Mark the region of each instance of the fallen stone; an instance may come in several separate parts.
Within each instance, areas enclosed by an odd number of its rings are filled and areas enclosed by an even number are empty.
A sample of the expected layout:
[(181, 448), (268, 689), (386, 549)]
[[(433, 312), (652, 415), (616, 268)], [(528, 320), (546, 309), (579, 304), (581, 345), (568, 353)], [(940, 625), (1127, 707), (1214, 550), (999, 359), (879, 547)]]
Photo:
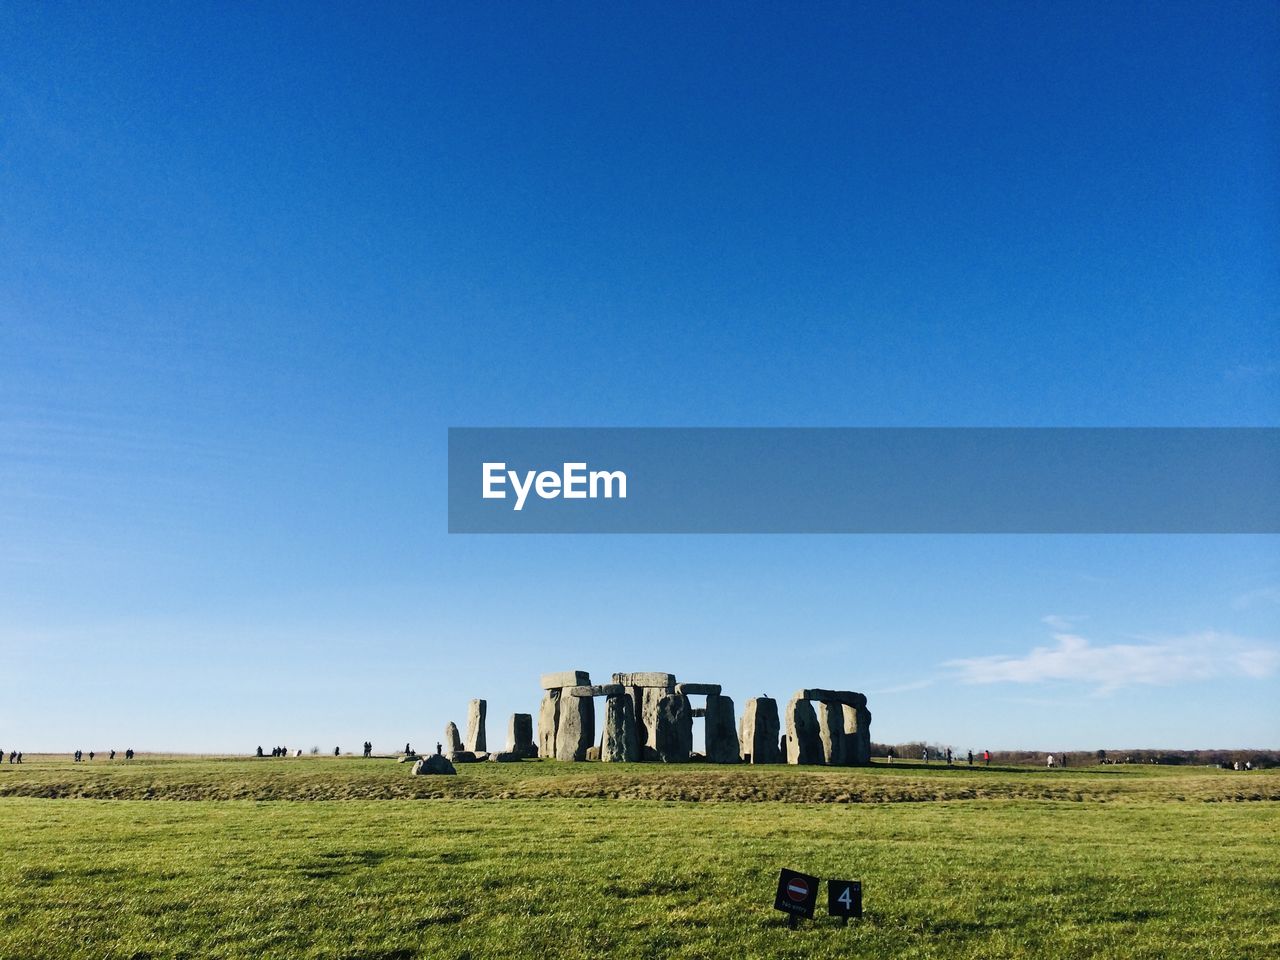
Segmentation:
[(604, 685), (586, 685), (564, 688), (562, 694), (567, 696), (580, 697), (619, 696), (625, 691), (622, 684), (606, 684)]
[(722, 692), (722, 688), (720, 684), (701, 683), (692, 683), (682, 682), (675, 684), (675, 692), (686, 695), (718, 695)]
[(553, 690), (565, 687), (587, 685), (591, 683), (588, 671), (565, 671), (556, 673), (545, 674), (540, 677), (540, 685), (543, 690)]
[(821, 764), (823, 760), (822, 746), (818, 728), (817, 717), (812, 704), (808, 700), (794, 699), (786, 707), (786, 755), (788, 764)]
[(732, 699), (724, 695), (712, 694), (707, 697), (705, 732), (705, 756), (707, 761), (713, 763), (738, 763), (741, 759)]
[(540, 757), (548, 758), (556, 756), (556, 738), (561, 698), (561, 692), (559, 688), (546, 691), (541, 702), (539, 712), (538, 739), (538, 753)]
[(675, 674), (656, 672), (635, 672), (631, 673), (616, 673), (612, 675), (612, 681), (619, 685), (652, 688), (658, 688), (669, 691), (673, 691), (676, 684)]
[(559, 716), (557, 725), (554, 756), (561, 761), (582, 761), (587, 759), (587, 751), (594, 743), (594, 702), (591, 698), (581, 697), (565, 697), (560, 699)]
[(658, 760), (667, 763), (688, 761), (692, 753), (692, 714), (687, 696), (672, 693), (665, 695), (658, 701), (655, 726), (654, 747)]
[(403, 763), (416, 762), (421, 758), (415, 753), (402, 755), (397, 761), (399, 763)]
[(519, 762), (522, 758), (521, 754), (515, 751), (490, 752), (487, 758), (489, 762)]
[(601, 751), (601, 760), (607, 762), (636, 762), (639, 758), (639, 754), (635, 728), (634, 706), (630, 695), (610, 696), (606, 701), (605, 710), (605, 725)]
[(460, 753), (466, 749), (455, 723), (449, 722), (446, 726), (444, 736), (444, 742), (443, 746), (445, 754)]
[(468, 712), (468, 730), (466, 742), (466, 748), (471, 751), (479, 753), (487, 750), (486, 726), (487, 702), (483, 699), (473, 699), (469, 701)]
[(412, 775), (456, 775), (457, 771), (452, 763), (445, 757), (437, 754), (416, 761), (412, 770)]
[(448, 758), (453, 764), (466, 763), (472, 763), (477, 762), (477, 757), (475, 753), (468, 751), (457, 751), (448, 754)]
[(766, 764), (781, 763), (784, 753), (779, 751), (780, 735), (780, 720), (776, 701), (768, 697), (756, 697), (748, 700), (745, 705), (741, 726), (740, 747), (742, 758), (753, 764)]

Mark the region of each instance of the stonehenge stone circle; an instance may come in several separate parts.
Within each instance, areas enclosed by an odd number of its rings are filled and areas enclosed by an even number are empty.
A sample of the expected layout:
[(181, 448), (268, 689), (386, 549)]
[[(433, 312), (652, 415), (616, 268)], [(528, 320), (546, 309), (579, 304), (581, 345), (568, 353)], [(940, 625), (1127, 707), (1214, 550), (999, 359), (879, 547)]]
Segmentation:
[[(678, 682), (674, 674), (662, 672), (625, 672), (612, 674), (610, 683), (592, 684), (588, 671), (572, 670), (544, 674), (539, 678), (543, 695), (538, 714), (535, 744), (531, 714), (512, 714), (506, 751), (491, 756), (496, 761), (536, 756), (567, 761), (599, 759), (605, 762), (684, 762), (696, 757), (714, 763), (770, 763), (854, 765), (870, 763), (870, 713), (865, 695), (858, 692), (814, 687), (798, 689), (780, 718), (777, 700), (764, 696), (747, 699), (740, 721), (736, 719), (734, 701), (723, 694), (721, 684)], [(445, 731), (451, 755), (484, 754), (485, 700), (470, 701), (467, 741), (464, 746), (453, 724)], [(705, 753), (693, 754), (693, 720), (704, 720)], [(596, 739), (595, 697), (605, 697), (603, 727)], [(689, 697), (706, 697), (705, 706), (693, 707)], [(455, 763), (470, 758), (456, 755)]]
[(470, 751), (478, 753), (487, 751), (486, 732), (486, 724), (487, 702), (482, 699), (473, 699), (469, 702), (468, 711), (468, 721), (466, 747)]

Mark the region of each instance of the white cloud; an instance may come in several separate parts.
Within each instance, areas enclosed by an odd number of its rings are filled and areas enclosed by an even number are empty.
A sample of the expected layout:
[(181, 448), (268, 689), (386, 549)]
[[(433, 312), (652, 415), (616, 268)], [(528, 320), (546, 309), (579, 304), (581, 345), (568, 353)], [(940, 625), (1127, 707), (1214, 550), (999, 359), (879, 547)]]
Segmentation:
[(971, 684), (1015, 683), (1024, 684), (1059, 681), (1091, 684), (1100, 694), (1131, 685), (1166, 685), (1228, 677), (1263, 678), (1271, 676), (1280, 666), (1280, 650), (1274, 646), (1248, 642), (1228, 634), (1211, 631), (1183, 637), (1099, 646), (1074, 633), (1054, 633), (1055, 646), (1037, 646), (1024, 656), (997, 655), (948, 661), (943, 666), (955, 672), (961, 682)]
[(1055, 630), (1061, 632), (1066, 632), (1071, 630), (1077, 622), (1088, 618), (1077, 615), (1071, 615), (1049, 614), (1040, 619), (1041, 621)]

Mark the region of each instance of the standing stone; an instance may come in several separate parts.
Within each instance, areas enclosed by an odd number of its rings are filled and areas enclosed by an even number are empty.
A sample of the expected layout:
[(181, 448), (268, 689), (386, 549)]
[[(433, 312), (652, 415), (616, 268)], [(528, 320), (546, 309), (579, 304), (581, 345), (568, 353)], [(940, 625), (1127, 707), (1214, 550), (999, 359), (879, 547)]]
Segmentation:
[(734, 714), (734, 705), (731, 698), (721, 695), (708, 695), (705, 710), (705, 754), (707, 762), (716, 763), (737, 763), (741, 761)]
[(469, 702), (468, 715), (467, 749), (472, 752), (480, 753), (487, 751), (486, 732), (486, 724), (487, 702), (483, 699), (473, 699)]
[(587, 759), (588, 751), (594, 744), (594, 700), (589, 697), (562, 697), (559, 703), (559, 715), (556, 732), (554, 757), (563, 761), (583, 761)]
[(847, 764), (861, 766), (871, 764), (871, 749), (870, 730), (871, 714), (865, 705), (859, 706), (843, 705), (843, 714)]
[(840, 703), (820, 701), (816, 705), (816, 714), (823, 761), (828, 765), (846, 765), (846, 742), (844, 708)]
[(632, 702), (632, 710), (634, 719), (635, 741), (635, 756), (639, 759), (645, 759), (643, 755), (643, 748), (646, 744), (647, 738), (643, 715), (643, 688), (636, 686), (628, 686), (624, 688), (627, 692), (628, 697)]
[(742, 719), (740, 740), (742, 757), (753, 764), (766, 764), (781, 763), (784, 755), (780, 750), (780, 724), (777, 701), (768, 697), (757, 697), (747, 701)]
[(462, 753), (465, 749), (458, 728), (455, 723), (449, 722), (446, 726), (444, 736), (445, 753), (449, 754)]
[(661, 760), (658, 751), (658, 716), (661, 701), (668, 695), (662, 688), (644, 687), (640, 688), (641, 694), (640, 711), (637, 716), (637, 728), (643, 731), (643, 735), (639, 740), (641, 760)]
[(687, 696), (672, 693), (663, 695), (658, 702), (654, 728), (654, 749), (658, 760), (668, 763), (689, 761), (692, 753), (692, 714)]
[(812, 703), (807, 700), (792, 699), (788, 704), (786, 710), (786, 741), (787, 763), (792, 764), (822, 764), (823, 754), (817, 719)]
[(538, 739), (538, 755), (543, 758), (556, 757), (556, 739), (561, 697), (559, 688), (546, 691), (540, 705), (539, 714)]
[(507, 751), (515, 754), (520, 758), (529, 758), (538, 756), (538, 750), (533, 741), (533, 727), (531, 714), (515, 713), (510, 717), (508, 733)]
[(607, 762), (636, 762), (638, 758), (634, 710), (631, 697), (624, 695), (607, 697), (605, 708), (605, 719), (603, 739), (601, 751), (601, 760)]

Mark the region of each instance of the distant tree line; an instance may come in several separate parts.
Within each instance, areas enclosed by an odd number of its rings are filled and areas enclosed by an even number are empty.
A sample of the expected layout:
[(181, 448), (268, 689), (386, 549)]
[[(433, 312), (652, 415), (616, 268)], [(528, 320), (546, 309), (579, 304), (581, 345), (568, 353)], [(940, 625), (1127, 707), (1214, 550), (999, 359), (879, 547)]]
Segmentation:
[[(1215, 766), (1252, 765), (1254, 769), (1280, 766), (1280, 750), (1215, 749), (1209, 750), (1102, 749), (1094, 751), (1062, 751), (1049, 749), (1036, 751), (1026, 750), (991, 750), (991, 763), (996, 764), (1043, 764), (1047, 755), (1052, 753), (1056, 761), (1069, 767), (1105, 764), (1130, 763), (1172, 765)], [(919, 761), (927, 747), (930, 763), (940, 760), (945, 763), (946, 750), (952, 749), (954, 764), (966, 764), (969, 747), (960, 748), (943, 742), (912, 741), (898, 744), (871, 743), (872, 757), (886, 757), (891, 750), (895, 759)], [(974, 747), (973, 752), (975, 765), (981, 762), (983, 747)]]

